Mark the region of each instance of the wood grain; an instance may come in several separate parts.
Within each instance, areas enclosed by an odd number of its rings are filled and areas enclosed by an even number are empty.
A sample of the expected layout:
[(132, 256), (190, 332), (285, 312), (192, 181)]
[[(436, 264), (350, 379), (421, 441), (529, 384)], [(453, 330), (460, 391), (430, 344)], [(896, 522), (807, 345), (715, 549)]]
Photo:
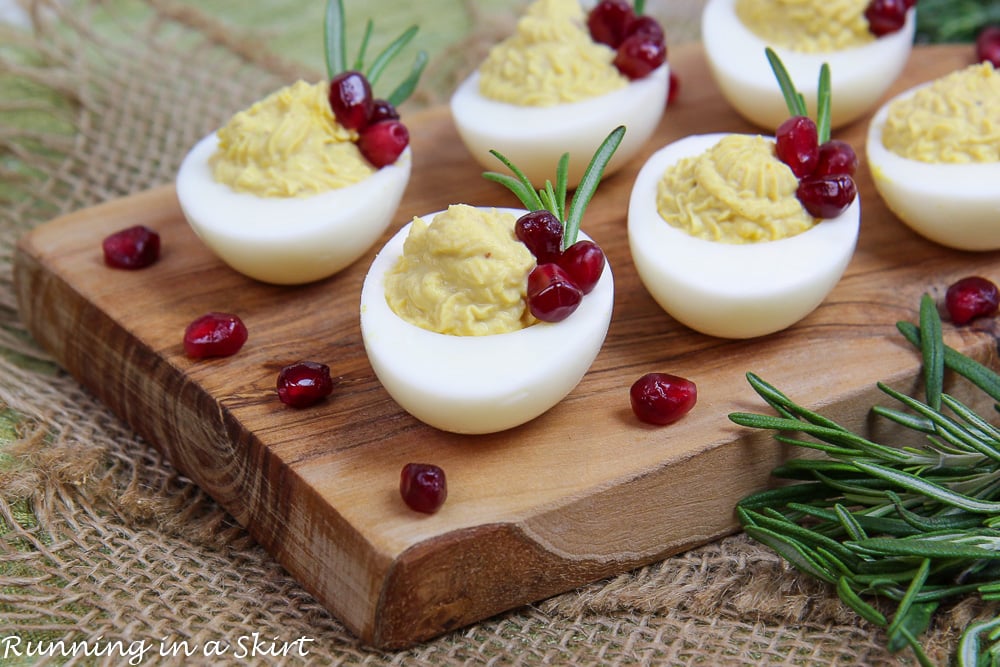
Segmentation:
[[(863, 218), (859, 248), (842, 281), (820, 308), (790, 330), (751, 341), (727, 341), (693, 333), (659, 310), (639, 282), (629, 257), (625, 235), (626, 205), (633, 178), (645, 157), (667, 142), (695, 132), (756, 131), (727, 108), (712, 81), (698, 44), (672, 50), (670, 59), (684, 86), (643, 157), (605, 182), (590, 206), (583, 227), (605, 248), (616, 276), (616, 306), (606, 344), (589, 373), (571, 395), (549, 413), (515, 430), (487, 436), (457, 436), (426, 427), (399, 409), (374, 378), (361, 343), (357, 312), (361, 283), (375, 249), (346, 271), (321, 283), (293, 288), (257, 284), (227, 269), (200, 244), (181, 217), (172, 187), (165, 187), (54, 220), (25, 235), (18, 247), (14, 269), (21, 315), (34, 336), (65, 368), (222, 505), (294, 576), (366, 643), (381, 647), (402, 647), (532, 601), (665, 557), (737, 530), (733, 507), (742, 496), (769, 484), (769, 471), (791, 453), (762, 434), (733, 426), (725, 417), (730, 411), (764, 409), (743, 376), (753, 370), (803, 403), (857, 428), (867, 428), (866, 408), (881, 397), (873, 383), (882, 379), (908, 392), (918, 388), (918, 357), (894, 330), (897, 320), (915, 321), (919, 297), (925, 290), (939, 296), (949, 282), (972, 273), (1000, 279), (998, 255), (953, 252), (920, 239), (887, 212), (874, 191), (864, 162), (859, 173)], [(413, 216), (455, 204), (516, 205), (507, 192), (483, 179), (457, 138), (447, 110), (440, 107), (409, 118), (415, 158), (414, 175), (390, 233)], [(636, 377), (653, 369), (684, 375), (699, 384), (699, 404), (683, 421), (665, 428), (643, 426), (631, 416), (626, 390)], [(237, 312), (251, 330), (248, 343), (236, 357), (196, 362), (183, 356), (181, 333), (190, 321), (210, 309)], [(340, 380), (331, 400), (309, 410), (289, 410), (276, 399), (274, 384), (279, 368), (301, 358), (328, 363)], [(118, 228), (141, 223), (160, 230), (164, 245), (160, 262), (141, 272), (120, 272), (102, 266), (99, 239)], [(441, 512), (429, 517), (409, 512), (398, 497), (398, 471), (409, 461), (435, 462), (449, 473), (449, 499)], [(919, 48), (891, 93), (965, 65), (972, 55), (966, 47)], [(945, 327), (948, 343), (995, 364), (995, 338), (983, 324), (958, 331)], [(836, 133), (861, 148), (866, 125), (864, 120)]]

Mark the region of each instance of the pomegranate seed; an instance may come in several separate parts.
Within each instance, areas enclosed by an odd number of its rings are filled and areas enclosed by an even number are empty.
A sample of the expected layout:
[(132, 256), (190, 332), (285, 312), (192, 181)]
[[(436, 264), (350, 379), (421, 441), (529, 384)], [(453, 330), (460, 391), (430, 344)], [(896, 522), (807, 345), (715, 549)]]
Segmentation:
[(561, 246), (564, 229), (562, 224), (555, 215), (546, 210), (539, 210), (530, 212), (520, 217), (515, 224), (515, 235), (524, 244), (535, 257), (539, 264), (555, 262), (561, 254)]
[(586, 240), (581, 240), (568, 247), (559, 259), (558, 264), (585, 295), (591, 292), (598, 282), (603, 272), (605, 263), (605, 255), (600, 247), (596, 243)]
[(338, 122), (347, 129), (359, 130), (367, 125), (373, 109), (373, 100), (370, 84), (364, 75), (356, 71), (346, 71), (337, 75), (331, 80), (329, 88), (329, 99), (331, 107)]
[(160, 244), (160, 238), (157, 232), (145, 226), (137, 225), (116, 232), (104, 238), (102, 242), (102, 246), (105, 264), (109, 267), (134, 270), (144, 268), (156, 262), (159, 258)]
[(1000, 68), (1000, 26), (993, 25), (984, 28), (978, 35), (975, 43), (976, 55), (977, 62), (989, 62), (996, 68)]
[(665, 63), (667, 50), (665, 44), (661, 41), (655, 41), (641, 34), (635, 34), (626, 38), (618, 48), (614, 61), (615, 67), (625, 76), (632, 80), (641, 79)]
[(857, 189), (854, 180), (845, 174), (811, 177), (800, 181), (796, 194), (806, 211), (815, 218), (830, 219), (838, 216), (846, 210), (856, 197)]
[(680, 91), (680, 80), (677, 74), (672, 69), (669, 73), (669, 82), (667, 103), (670, 104), (674, 103), (678, 96)]
[(779, 160), (788, 165), (797, 178), (801, 179), (811, 174), (816, 166), (819, 154), (818, 135), (818, 130), (814, 121), (804, 116), (793, 116), (782, 123), (778, 128), (775, 135), (776, 143), (776, 154)]
[(445, 474), (442, 468), (433, 464), (408, 463), (402, 469), (400, 479), (400, 493), (405, 503), (412, 509), (416, 511), (431, 514), (435, 513), (443, 504), (447, 497), (447, 487)]
[(378, 168), (394, 163), (409, 144), (409, 134), (405, 125), (397, 120), (386, 120), (363, 127), (359, 134), (358, 146), (363, 156), (374, 166)]
[(677, 421), (693, 408), (697, 400), (697, 387), (692, 381), (675, 375), (663, 373), (648, 373), (634, 382), (630, 389), (630, 401), (633, 412), (641, 421), (658, 425), (665, 425)]
[(869, 25), (869, 31), (877, 37), (892, 33), (901, 29), (905, 23), (907, 9), (908, 9), (906, 0), (871, 0), (866, 9), (864, 15)]
[(374, 99), (372, 111), (368, 121), (371, 124), (386, 120), (398, 120), (400, 115), (395, 107), (389, 101), (382, 99)]
[(641, 15), (633, 18), (627, 25), (624, 37), (627, 37), (638, 34), (657, 42), (665, 43), (665, 34), (659, 22), (649, 15)]
[(231, 314), (219, 312), (209, 312), (190, 323), (185, 330), (184, 339), (184, 346), (186, 354), (192, 358), (220, 357), (232, 355), (239, 351), (248, 338), (247, 328), (238, 316)]
[(278, 396), (282, 403), (297, 408), (302, 408), (310, 406), (329, 396), (333, 392), (334, 383), (327, 365), (310, 361), (300, 361), (284, 367), (279, 372), (276, 385)]
[(563, 320), (574, 312), (582, 300), (583, 293), (562, 268), (552, 263), (545, 263), (537, 266), (528, 274), (527, 299), (530, 312), (539, 320), (547, 322), (558, 322)]
[(819, 146), (817, 164), (811, 176), (816, 177), (843, 174), (853, 176), (856, 172), (858, 165), (858, 158), (850, 144), (839, 140), (830, 140)]
[(946, 290), (945, 303), (952, 322), (957, 325), (964, 325), (976, 318), (996, 314), (1000, 305), (1000, 291), (994, 283), (987, 279), (977, 276), (960, 279)]
[(591, 38), (596, 42), (607, 45), (613, 49), (617, 49), (626, 36), (626, 30), (635, 17), (634, 11), (631, 5), (624, 0), (601, 0), (588, 14), (587, 23)]

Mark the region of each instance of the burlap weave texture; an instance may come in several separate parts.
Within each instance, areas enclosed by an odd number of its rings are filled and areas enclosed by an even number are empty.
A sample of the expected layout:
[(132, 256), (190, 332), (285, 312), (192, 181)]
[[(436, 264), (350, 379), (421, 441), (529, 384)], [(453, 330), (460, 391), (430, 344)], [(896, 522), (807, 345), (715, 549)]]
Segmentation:
[[(532, 665), (536, 664), (799, 665), (869, 665), (910, 663), (885, 652), (881, 635), (840, 604), (833, 592), (790, 571), (773, 553), (738, 535), (663, 562), (520, 609), (400, 653), (383, 653), (365, 648), (291, 579), (215, 502), (178, 473), (48, 358), (32, 341), (19, 321), (10, 268), (18, 236), (54, 216), (170, 182), (186, 149), (230, 114), (309, 69), (266, 53), (193, 8), (159, 0), (117, 3), (111, 30), (93, 31), (91, 13), (108, 11), (98, 0), (73, 3), (73, 12), (56, 0), (33, 0), (34, 33), (0, 32), (0, 74), (12, 95), (0, 104), (0, 395), (0, 664), (62, 664), (65, 660), (3, 657), (4, 641), (144, 641), (155, 647), (140, 664)], [(235, 658), (158, 656), (159, 646), (199, 649), (214, 641), (235, 642), (253, 636), (285, 642), (308, 637), (308, 657)], [(974, 608), (960, 605), (943, 611), (928, 639), (929, 654), (942, 665)], [(483, 46), (495, 25), (448, 52), (457, 62)], [(118, 655), (68, 661), (72, 664), (126, 664)], [(437, 81), (448, 81), (455, 64), (435, 62)], [(423, 102), (434, 103), (434, 92), (423, 90)]]

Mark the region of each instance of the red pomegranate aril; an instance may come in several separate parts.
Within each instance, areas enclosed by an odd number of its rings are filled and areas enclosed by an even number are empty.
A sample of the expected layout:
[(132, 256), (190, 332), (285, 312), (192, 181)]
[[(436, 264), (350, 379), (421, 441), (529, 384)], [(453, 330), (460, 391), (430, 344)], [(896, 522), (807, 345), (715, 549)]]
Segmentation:
[(830, 219), (837, 217), (845, 211), (855, 199), (857, 192), (856, 184), (852, 178), (845, 174), (806, 178), (800, 182), (796, 194), (806, 211), (815, 218)]
[(665, 34), (662, 27), (658, 21), (649, 15), (635, 16), (632, 21), (627, 26), (624, 37), (628, 37), (634, 35), (642, 35), (652, 40), (665, 43)]
[(661, 41), (655, 41), (639, 33), (626, 38), (618, 48), (613, 63), (620, 73), (632, 80), (641, 79), (655, 70), (665, 62), (667, 52), (665, 44)]
[(329, 101), (333, 112), (339, 124), (348, 129), (358, 130), (367, 125), (373, 109), (373, 100), (370, 84), (364, 75), (356, 71), (347, 71), (334, 76), (329, 85)]
[(123, 229), (104, 238), (102, 242), (102, 247), (105, 264), (110, 267), (133, 270), (147, 267), (154, 263), (158, 260), (160, 251), (160, 238), (157, 232), (143, 225), (137, 225)]
[(677, 421), (693, 408), (697, 400), (697, 386), (691, 381), (682, 377), (665, 373), (648, 373), (634, 382), (630, 389), (630, 401), (633, 412), (642, 422), (658, 425), (666, 425)]
[(400, 493), (407, 506), (416, 511), (429, 514), (435, 513), (443, 504), (447, 497), (447, 485), (444, 470), (435, 464), (407, 463), (402, 469), (400, 477)]
[(580, 240), (566, 249), (558, 260), (558, 264), (568, 275), (584, 295), (591, 292), (597, 284), (603, 272), (605, 264), (605, 255), (600, 247), (594, 242), (587, 240)]
[(232, 355), (239, 351), (248, 338), (247, 328), (238, 316), (232, 314), (220, 312), (210, 312), (191, 322), (186, 328), (183, 339), (185, 352), (190, 358), (220, 357)]
[(277, 394), (282, 403), (297, 408), (310, 407), (332, 394), (334, 383), (327, 365), (316, 362), (303, 360), (283, 367), (279, 372), (276, 384)]
[(978, 62), (990, 62), (994, 68), (1000, 68), (1000, 26), (993, 25), (983, 28), (979, 33), (976, 40), (975, 45), (976, 58)]
[(394, 163), (409, 144), (409, 134), (405, 125), (397, 120), (386, 120), (365, 126), (360, 132), (357, 144), (362, 155), (377, 169)]
[(850, 144), (840, 140), (830, 140), (819, 146), (817, 165), (811, 175), (815, 177), (843, 174), (853, 176), (856, 172), (858, 165), (858, 158)]
[(528, 249), (534, 256), (539, 264), (555, 262), (561, 254), (561, 246), (564, 229), (562, 224), (555, 215), (546, 210), (537, 210), (523, 215), (515, 222), (515, 235)]
[(531, 314), (539, 320), (552, 323), (562, 321), (576, 310), (583, 298), (583, 293), (562, 268), (552, 263), (545, 263), (535, 267), (528, 275), (527, 294), (527, 301)]
[(669, 82), (667, 103), (671, 104), (675, 102), (680, 92), (680, 80), (677, 74), (672, 69), (669, 73)]
[(374, 99), (373, 104), (372, 111), (368, 121), (371, 124), (386, 120), (400, 120), (400, 115), (397, 109), (389, 102), (383, 99)]
[(794, 116), (781, 123), (775, 132), (776, 148), (776, 154), (779, 160), (788, 165), (797, 178), (801, 179), (811, 174), (815, 168), (819, 157), (818, 131), (815, 121), (805, 116)]
[(869, 25), (869, 31), (877, 37), (899, 31), (905, 23), (907, 9), (908, 9), (906, 0), (871, 0), (866, 9), (864, 15)]
[(996, 314), (1000, 305), (1000, 291), (995, 283), (985, 278), (977, 276), (971, 276), (960, 280), (950, 286), (946, 291), (945, 304), (951, 320), (955, 325), (964, 325), (977, 318)]
[(616, 50), (626, 36), (626, 30), (635, 17), (634, 8), (624, 0), (601, 0), (588, 14), (587, 23), (591, 38), (596, 42), (606, 45)]

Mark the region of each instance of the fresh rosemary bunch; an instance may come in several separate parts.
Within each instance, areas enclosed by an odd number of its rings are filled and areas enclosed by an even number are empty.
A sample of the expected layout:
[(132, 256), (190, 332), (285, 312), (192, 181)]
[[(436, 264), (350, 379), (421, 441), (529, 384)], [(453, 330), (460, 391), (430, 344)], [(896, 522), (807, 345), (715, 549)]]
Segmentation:
[[(798, 404), (754, 374), (746, 375), (752, 387), (778, 414), (732, 413), (729, 420), (743, 426), (776, 431), (775, 440), (823, 452), (826, 458), (789, 460), (774, 470), (775, 477), (801, 482), (752, 494), (738, 503), (736, 511), (747, 535), (773, 549), (802, 572), (834, 585), (841, 600), (865, 619), (885, 630), (888, 649), (894, 653), (909, 646), (921, 665), (931, 665), (919, 641), (941, 601), (962, 596), (978, 596), (983, 600), (1000, 600), (1000, 429), (942, 389), (946, 369), (967, 379), (986, 394), (1000, 411), (1000, 375), (943, 343), (940, 318), (932, 297), (922, 296), (919, 326), (901, 321), (896, 328), (921, 351), (926, 395), (923, 402), (879, 383), (879, 389), (899, 403), (901, 408), (873, 407), (872, 412), (922, 436), (923, 446), (891, 447), (874, 442)], [(997, 664), (1000, 659), (1000, 617), (965, 628), (955, 661), (961, 667)], [(872, 595), (895, 603), (895, 611), (889, 618), (863, 597)]]
[(1000, 24), (1000, 0), (919, 0), (917, 11), (917, 28), (916, 41), (933, 43), (952, 42), (973, 42), (980, 30), (989, 25)]

